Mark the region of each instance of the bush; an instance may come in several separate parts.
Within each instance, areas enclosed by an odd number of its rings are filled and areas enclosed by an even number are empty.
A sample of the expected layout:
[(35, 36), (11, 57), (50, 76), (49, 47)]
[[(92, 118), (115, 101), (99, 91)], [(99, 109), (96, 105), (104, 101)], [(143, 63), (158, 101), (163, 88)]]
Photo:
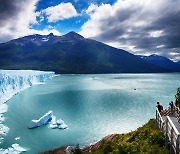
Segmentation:
[(177, 90), (177, 94), (175, 95), (176, 103), (177, 106), (180, 107), (180, 86)]
[(112, 139), (108, 141), (104, 140), (99, 148), (92, 151), (92, 153), (97, 154), (145, 154), (143, 153), (150, 154), (167, 154), (170, 152), (169, 151), (165, 146), (165, 137), (163, 133), (159, 130), (157, 130), (156, 125), (155, 119), (151, 119), (149, 122), (142, 127), (139, 128), (135, 131), (122, 135), (121, 134), (117, 135)]

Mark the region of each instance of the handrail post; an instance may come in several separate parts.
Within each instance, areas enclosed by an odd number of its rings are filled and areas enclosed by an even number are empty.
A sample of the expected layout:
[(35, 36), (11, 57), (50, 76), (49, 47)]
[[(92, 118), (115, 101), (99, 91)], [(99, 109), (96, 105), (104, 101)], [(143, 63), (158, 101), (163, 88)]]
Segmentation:
[(157, 108), (156, 111), (156, 123), (157, 127), (159, 127), (158, 124), (158, 119)]
[(157, 119), (158, 119), (157, 116), (157, 108), (156, 111), (156, 123), (158, 126)]
[(168, 147), (168, 119), (166, 119), (165, 126), (166, 124), (165, 128), (166, 126), (165, 133), (165, 146)]
[(162, 129), (162, 121), (160, 119), (159, 125), (161, 131)]
[(178, 134), (176, 142), (176, 154), (179, 154), (179, 141), (180, 143), (179, 139), (180, 141), (180, 136)]
[(171, 128), (171, 137), (170, 141), (171, 139), (170, 144), (170, 154), (173, 154), (173, 128)]

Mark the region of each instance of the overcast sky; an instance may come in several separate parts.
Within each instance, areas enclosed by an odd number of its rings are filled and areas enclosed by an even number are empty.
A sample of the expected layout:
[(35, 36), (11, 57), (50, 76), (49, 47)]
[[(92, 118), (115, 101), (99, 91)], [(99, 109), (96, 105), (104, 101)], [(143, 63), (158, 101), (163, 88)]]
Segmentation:
[(159, 1), (151, 0), (112, 0), (0, 0), (0, 42), (5, 42), (12, 39), (32, 34), (41, 34), (45, 35), (52, 32), (56, 35), (62, 35), (70, 31), (74, 31), (88, 38), (92, 38), (118, 48), (124, 49), (132, 53), (145, 55), (156, 54), (165, 56), (175, 61), (180, 60), (180, 0), (157, 0)]

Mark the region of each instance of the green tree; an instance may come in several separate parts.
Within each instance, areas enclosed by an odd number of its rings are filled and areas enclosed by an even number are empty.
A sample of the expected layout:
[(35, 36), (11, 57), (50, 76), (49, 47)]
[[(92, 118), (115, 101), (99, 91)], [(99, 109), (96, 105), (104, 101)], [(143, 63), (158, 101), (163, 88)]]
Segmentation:
[(180, 86), (177, 90), (177, 94), (175, 96), (176, 100), (176, 104), (179, 108), (180, 106)]

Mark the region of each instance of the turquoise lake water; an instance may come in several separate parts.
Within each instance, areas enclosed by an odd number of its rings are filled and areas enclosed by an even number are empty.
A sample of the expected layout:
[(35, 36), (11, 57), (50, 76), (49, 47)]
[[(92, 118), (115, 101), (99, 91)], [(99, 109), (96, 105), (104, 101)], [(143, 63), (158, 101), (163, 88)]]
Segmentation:
[[(5, 148), (10, 147), (14, 142), (29, 150), (25, 153), (32, 154), (56, 148), (65, 145), (75, 145), (73, 144), (87, 145), (96, 141), (109, 134), (116, 133), (125, 133), (135, 129), (144, 124), (151, 118), (155, 118), (155, 110), (156, 102), (158, 101), (167, 107), (170, 101), (173, 100), (176, 93), (176, 89), (180, 86), (180, 74), (110, 74), (106, 75), (61, 75), (50, 80), (47, 80), (45, 84), (40, 85), (36, 85), (20, 93), (12, 98), (8, 103), (9, 107), (8, 111), (5, 115), (7, 119), (5, 123), (10, 129), (8, 133), (0, 147)], [(64, 120), (68, 127), (66, 130), (52, 129), (48, 128), (48, 125), (31, 130), (27, 128), (29, 123), (33, 119), (38, 119), (51, 109), (55, 116)], [(20, 137), (20, 140), (15, 140), (16, 137)]]

